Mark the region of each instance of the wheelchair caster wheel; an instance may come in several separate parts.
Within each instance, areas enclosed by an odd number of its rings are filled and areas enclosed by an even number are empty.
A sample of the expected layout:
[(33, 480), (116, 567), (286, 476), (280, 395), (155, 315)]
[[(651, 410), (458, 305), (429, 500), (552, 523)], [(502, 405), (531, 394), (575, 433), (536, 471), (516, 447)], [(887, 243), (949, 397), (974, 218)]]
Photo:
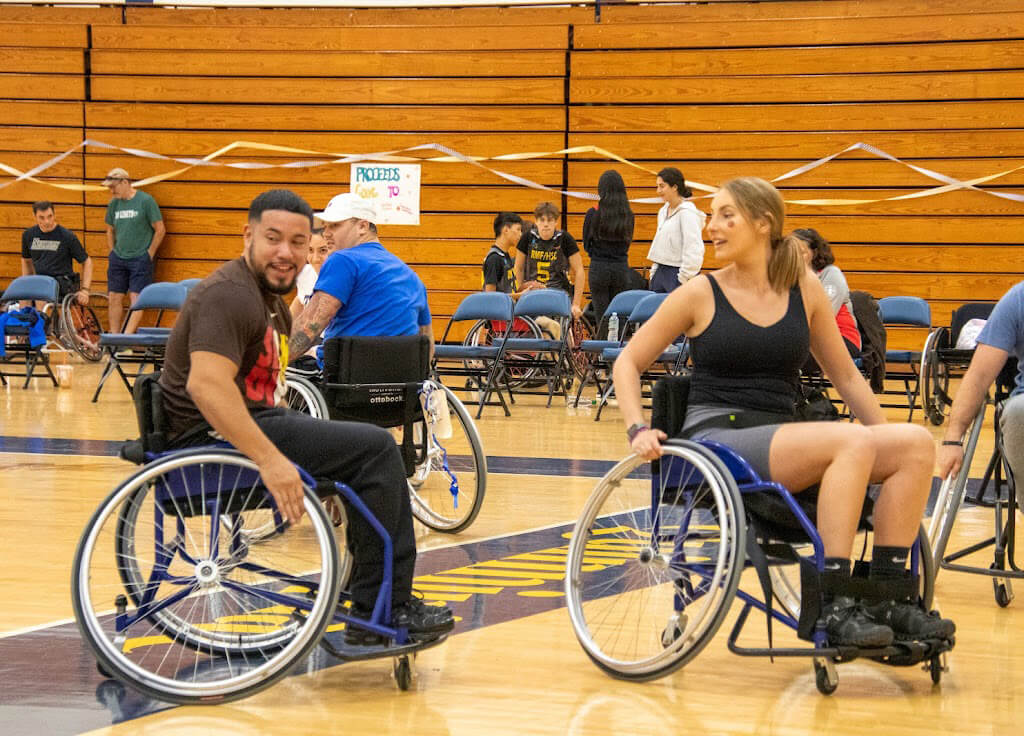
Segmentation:
[(929, 672), (933, 684), (937, 685), (941, 683), (942, 674), (946, 669), (941, 655), (936, 655), (931, 658), (926, 668)]
[(108, 671), (104, 667), (101, 663), (97, 661), (96, 664), (96, 668), (99, 674), (104, 678), (110, 680), (114, 679), (112, 674)]
[(406, 691), (410, 688), (413, 678), (411, 662), (408, 656), (395, 657), (393, 668), (393, 672), (398, 688), (402, 691)]
[(1008, 606), (1014, 597), (1007, 584), (995, 578), (993, 581), (995, 600), (998, 606), (1004, 608)]
[(816, 686), (820, 693), (824, 695), (830, 695), (834, 693), (838, 686), (838, 677), (833, 663), (829, 661), (823, 663), (816, 659), (814, 662), (815, 678)]
[(687, 623), (686, 616), (675, 615), (669, 621), (662, 633), (661, 638), (662, 645), (667, 648), (683, 636)]

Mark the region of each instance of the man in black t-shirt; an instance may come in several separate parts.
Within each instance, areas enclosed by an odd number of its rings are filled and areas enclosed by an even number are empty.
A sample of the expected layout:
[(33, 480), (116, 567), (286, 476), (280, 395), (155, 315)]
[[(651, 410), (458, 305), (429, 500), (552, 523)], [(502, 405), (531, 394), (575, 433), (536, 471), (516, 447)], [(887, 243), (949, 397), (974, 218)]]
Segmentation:
[[(575, 239), (568, 233), (556, 229), (560, 213), (558, 207), (548, 202), (541, 202), (534, 210), (537, 230), (524, 233), (518, 243), (515, 266), (516, 278), (523, 291), (548, 287), (559, 288), (572, 296), (572, 314), (575, 319), (581, 318), (585, 275), (582, 257)], [(571, 284), (568, 274), (570, 270), (572, 274)]]
[(483, 263), (483, 290), (507, 293), (514, 297), (518, 296), (514, 257), (509, 253), (518, 243), (522, 235), (522, 220), (519, 215), (511, 212), (499, 212), (494, 221), (495, 242), (488, 252)]
[[(447, 607), (426, 605), (411, 594), (416, 551), (408, 487), (399, 450), (388, 430), (368, 424), (319, 420), (278, 406), (285, 392), (291, 314), (281, 296), (290, 292), (305, 260), (314, 216), (310, 205), (289, 190), (270, 190), (253, 199), (243, 233), (244, 255), (222, 266), (191, 290), (169, 338), (160, 382), (172, 447), (209, 443), (210, 437), (202, 428), (215, 432), (256, 463), (263, 481), (285, 519), (297, 524), (302, 514), (303, 487), (293, 461), (317, 479), (345, 483), (357, 493), (392, 539), (392, 625), (406, 627), (414, 638), (438, 635), (453, 628), (454, 621)], [(360, 513), (349, 512), (348, 536), (355, 556), (349, 587), (354, 617), (369, 619), (382, 581), (385, 554), (378, 534)], [(378, 636), (352, 625), (346, 629), (346, 643), (378, 644)]]
[[(66, 294), (77, 292), (77, 300), (82, 305), (88, 304), (93, 265), (92, 261), (75, 234), (57, 223), (54, 207), (49, 201), (37, 201), (32, 206), (37, 225), (23, 231), (21, 252), (22, 262), (22, 275), (38, 274), (54, 277), (58, 282), (61, 300)], [(81, 279), (73, 270), (72, 260), (82, 263)]]

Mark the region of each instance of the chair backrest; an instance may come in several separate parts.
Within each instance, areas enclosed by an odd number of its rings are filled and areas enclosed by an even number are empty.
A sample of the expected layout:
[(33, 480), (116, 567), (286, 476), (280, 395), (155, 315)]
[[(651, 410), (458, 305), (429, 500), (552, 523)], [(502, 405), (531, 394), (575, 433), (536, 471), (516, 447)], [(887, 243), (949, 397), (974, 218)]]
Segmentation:
[(154, 282), (143, 288), (134, 304), (130, 308), (131, 312), (148, 309), (161, 309), (180, 310), (183, 306), (188, 294), (188, 290), (182, 283), (160, 282)]
[(951, 317), (950, 336), (950, 345), (956, 345), (963, 327), (972, 319), (982, 319), (987, 320), (990, 316), (995, 304), (987, 302), (969, 302), (963, 304), (953, 311)]
[(554, 288), (546, 288), (529, 291), (521, 296), (515, 306), (514, 317), (536, 317), (543, 316), (555, 318), (567, 318), (571, 316), (571, 302), (568, 294), (560, 289)]
[(628, 322), (637, 325), (641, 324), (649, 320), (654, 314), (668, 295), (664, 293), (653, 293), (639, 300), (629, 315)]
[(57, 303), (59, 290), (57, 279), (50, 276), (40, 275), (27, 275), (15, 278), (4, 292), (0, 300), (5, 302), (10, 301), (30, 300)]
[(178, 283), (186, 288), (186, 290), (190, 290), (203, 280), (200, 278), (190, 278), (182, 280)]
[(922, 298), (909, 296), (894, 296), (882, 298), (879, 303), (883, 325), (900, 325), (926, 327), (931, 328), (931, 314), (929, 304)]
[(611, 301), (602, 317), (607, 320), (613, 313), (621, 317), (628, 317), (640, 300), (654, 293), (645, 289), (634, 289), (618, 293)]
[(451, 321), (480, 320), (496, 320), (507, 321), (512, 319), (513, 311), (513, 303), (509, 294), (495, 291), (473, 293), (464, 298), (452, 316)]

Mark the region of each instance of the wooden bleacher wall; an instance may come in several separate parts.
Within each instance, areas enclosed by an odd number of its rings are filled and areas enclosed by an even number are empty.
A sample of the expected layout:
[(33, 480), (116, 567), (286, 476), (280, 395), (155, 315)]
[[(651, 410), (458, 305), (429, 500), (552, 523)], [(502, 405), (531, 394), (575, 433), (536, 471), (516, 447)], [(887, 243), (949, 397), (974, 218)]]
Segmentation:
[[(1024, 14), (1018, 0), (786, 0), (752, 3), (722, 1), (693, 5), (616, 5), (602, 8), (599, 23), (593, 7), (390, 10), (91, 8), (0, 6), (0, 162), (25, 170), (88, 139), (175, 156), (203, 156), (232, 141), (247, 140), (332, 152), (365, 153), (435, 141), (472, 156), (557, 149), (596, 144), (651, 169), (677, 164), (689, 179), (713, 185), (735, 175), (774, 177), (859, 141), (907, 161), (964, 180), (1024, 165), (1024, 39)], [(1024, 204), (964, 190), (923, 198), (844, 207), (789, 205), (787, 227), (814, 226), (830, 240), (852, 289), (922, 296), (932, 304), (934, 324), (948, 324), (950, 310), (965, 300), (994, 300), (1024, 276)], [(424, 164), (419, 227), (381, 226), (382, 241), (417, 270), (427, 285), (438, 330), (463, 295), (480, 287), (480, 263), (492, 239), (491, 220), (499, 208), (530, 214), (535, 203), (548, 196), (462, 163)], [(163, 209), (168, 231), (156, 274), (161, 280), (201, 276), (240, 252), (244, 211), (254, 194), (272, 186), (291, 186), (317, 207), (348, 186), (348, 166), (248, 171), (208, 166), (148, 187)], [(28, 202), (45, 198), (58, 203), (59, 220), (80, 234), (96, 262), (95, 291), (105, 288), (104, 192), (85, 194), (21, 182), (0, 190), (0, 285), (19, 273), (20, 230), (33, 222)], [(780, 184), (786, 199), (881, 198), (913, 192), (939, 184), (907, 168), (860, 151)], [(553, 187), (594, 192), (600, 172), (613, 166), (623, 173), (633, 197), (653, 196), (653, 175), (592, 156), (569, 156), (490, 165)], [(96, 183), (112, 166), (123, 165), (136, 179), (175, 168), (175, 164), (88, 148), (46, 172), (47, 180)], [(639, 205), (632, 262), (641, 266), (655, 228), (656, 205)], [(566, 199), (566, 225), (579, 238), (588, 201)], [(997, 191), (1024, 192), (1024, 170), (982, 185)], [(226, 160), (282, 162), (297, 158), (244, 151)], [(921, 344), (919, 330), (895, 334), (898, 343)]]

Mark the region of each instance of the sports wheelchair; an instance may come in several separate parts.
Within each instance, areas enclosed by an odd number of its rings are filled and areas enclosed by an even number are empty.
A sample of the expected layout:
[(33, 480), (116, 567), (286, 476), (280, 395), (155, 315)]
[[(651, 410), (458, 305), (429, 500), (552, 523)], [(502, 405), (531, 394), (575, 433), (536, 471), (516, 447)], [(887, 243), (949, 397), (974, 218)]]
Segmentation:
[[(152, 698), (183, 704), (218, 703), (242, 698), (272, 685), (309, 657), (310, 670), (329, 664), (309, 655), (318, 646), (341, 661), (391, 657), (398, 686), (405, 691), (411, 683), (414, 652), (441, 643), (446, 635), (413, 640), (405, 629), (390, 626), (392, 542), (388, 534), (354, 491), (340, 483), (318, 483), (299, 468), (305, 488), (304, 517), (298, 524), (285, 524), (254, 463), (226, 444), (166, 452), (162, 404), (156, 376), (150, 373), (138, 379), (133, 390), (141, 440), (125, 444), (121, 456), (143, 466), (105, 498), (83, 531), (72, 566), (72, 600), (76, 621), (104, 676), (113, 676)], [(385, 575), (369, 621), (348, 615), (346, 592), (350, 555), (346, 543), (347, 520), (341, 503), (335, 525), (327, 517), (320, 498), (337, 495), (368, 521), (383, 541)], [(356, 626), (387, 637), (389, 645), (349, 647), (335, 637), (346, 626)]]
[(940, 327), (932, 331), (927, 338), (921, 358), (920, 373), (921, 401), (926, 418), (934, 425), (941, 426), (953, 402), (949, 392), (950, 379), (963, 377), (973, 355), (973, 349), (957, 349), (960, 333), (971, 319), (988, 319), (995, 305), (987, 302), (970, 302), (961, 305), (952, 312), (950, 327)]
[[(669, 440), (659, 461), (649, 462), (634, 454), (617, 463), (598, 483), (575, 526), (569, 547), (565, 590), (573, 629), (585, 652), (600, 669), (617, 678), (642, 682), (668, 675), (691, 661), (709, 644), (726, 617), (735, 596), (744, 603), (728, 639), (728, 649), (741, 656), (812, 657), (818, 690), (829, 695), (839, 686), (835, 664), (863, 657), (890, 665), (907, 666), (922, 663), (936, 684), (945, 670), (944, 655), (954, 644), (945, 640), (899, 641), (885, 648), (869, 649), (831, 645), (823, 628), (817, 623), (823, 602), (820, 577), (824, 569), (824, 546), (811, 520), (815, 514), (810, 490), (795, 496), (778, 484), (764, 480), (732, 449), (712, 441)], [(660, 379), (654, 388), (652, 425), (672, 436), (682, 427), (689, 379), (685, 376)], [(928, 611), (932, 604), (934, 571), (926, 537), (922, 531), (911, 552), (911, 580), (898, 582), (900, 594), (914, 586), (921, 606)], [(768, 616), (768, 647), (750, 648), (736, 643), (754, 607)], [(794, 630), (809, 647), (780, 647), (773, 644), (772, 621)], [(756, 569), (764, 595), (762, 599), (739, 589), (740, 578), (749, 561)], [(852, 587), (862, 586), (867, 567), (863, 559), (856, 563)], [(865, 523), (862, 530), (865, 552), (870, 526)]]
[(286, 401), (291, 408), (318, 418), (365, 422), (388, 428), (402, 427), (402, 437), (399, 446), (405, 465), (414, 517), (433, 530), (455, 534), (469, 527), (480, 512), (486, 491), (487, 464), (477, 428), (462, 402), (445, 386), (427, 378), (429, 371), (429, 340), (421, 335), (394, 337), (348, 337), (328, 340), (323, 344), (324, 372), (288, 369)]
[[(1014, 597), (1012, 580), (1024, 578), (1024, 573), (1016, 559), (1015, 534), (1016, 519), (1015, 506), (1024, 509), (1016, 492), (1015, 480), (1006, 459), (1000, 422), (1003, 402), (1009, 397), (1017, 371), (1017, 361), (1011, 357), (998, 375), (992, 397), (986, 397), (965, 436), (962, 466), (956, 476), (946, 479), (940, 488), (928, 535), (934, 542), (934, 555), (941, 569), (991, 576), (994, 596), (999, 607), (1007, 607)], [(946, 550), (959, 509), (967, 499), (974, 505), (993, 508), (994, 514), (994, 535), (988, 539), (947, 555)], [(995, 407), (994, 426), (995, 439), (993, 451), (979, 486), (968, 492), (969, 473), (989, 404)], [(958, 561), (989, 547), (993, 547), (993, 561), (987, 568)]]

